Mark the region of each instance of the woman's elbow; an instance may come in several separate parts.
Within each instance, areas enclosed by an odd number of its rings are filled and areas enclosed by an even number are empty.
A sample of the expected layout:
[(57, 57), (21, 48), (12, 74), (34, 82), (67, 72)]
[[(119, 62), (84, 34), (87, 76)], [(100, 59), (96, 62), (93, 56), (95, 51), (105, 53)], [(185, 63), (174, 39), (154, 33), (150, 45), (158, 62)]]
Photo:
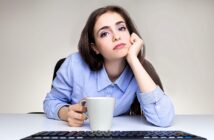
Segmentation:
[(166, 107), (164, 110), (154, 110), (154, 112), (153, 113), (149, 112), (151, 113), (145, 113), (145, 116), (148, 122), (156, 126), (161, 127), (168, 127), (172, 125), (175, 115), (174, 107), (172, 106), (167, 109)]
[(153, 124), (160, 127), (170, 127), (172, 124), (174, 119), (174, 115), (173, 117), (169, 117), (162, 119), (160, 119), (157, 123)]
[(169, 113), (161, 114), (161, 116), (157, 116), (157, 119), (149, 122), (151, 122), (151, 123), (157, 126), (162, 127), (167, 127), (171, 126), (174, 120), (175, 115), (174, 110), (170, 110), (172, 111), (167, 112)]

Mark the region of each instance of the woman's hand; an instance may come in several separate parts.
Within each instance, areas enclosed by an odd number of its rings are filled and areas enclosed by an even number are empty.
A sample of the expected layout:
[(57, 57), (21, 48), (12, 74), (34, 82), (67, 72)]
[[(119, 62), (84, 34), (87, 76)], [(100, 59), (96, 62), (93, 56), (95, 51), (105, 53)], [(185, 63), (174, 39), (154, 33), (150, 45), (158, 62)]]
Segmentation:
[(88, 109), (80, 104), (73, 104), (75, 105), (70, 105), (68, 108), (67, 119), (69, 126), (75, 127), (79, 127), (83, 125), (85, 119), (86, 120), (87, 118), (85, 114), (84, 114), (87, 110)]
[(133, 33), (132, 33), (130, 37), (130, 41), (131, 45), (129, 48), (126, 58), (128, 62), (130, 62), (132, 58), (137, 58), (138, 55), (143, 46), (143, 41), (137, 34)]

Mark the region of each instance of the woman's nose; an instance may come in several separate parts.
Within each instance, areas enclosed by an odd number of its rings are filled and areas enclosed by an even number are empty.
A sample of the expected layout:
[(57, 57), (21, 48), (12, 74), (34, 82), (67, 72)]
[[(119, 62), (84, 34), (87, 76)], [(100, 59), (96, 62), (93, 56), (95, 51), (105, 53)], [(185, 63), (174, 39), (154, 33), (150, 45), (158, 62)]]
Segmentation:
[(116, 32), (114, 32), (113, 35), (113, 41), (121, 40), (120, 39), (120, 35)]

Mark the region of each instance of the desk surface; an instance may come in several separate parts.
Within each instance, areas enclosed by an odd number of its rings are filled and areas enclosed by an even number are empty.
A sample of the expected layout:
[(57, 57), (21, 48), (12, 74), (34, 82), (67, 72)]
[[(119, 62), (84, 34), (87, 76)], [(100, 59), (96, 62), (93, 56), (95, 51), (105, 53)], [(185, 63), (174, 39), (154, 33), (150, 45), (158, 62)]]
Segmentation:
[[(66, 122), (48, 119), (44, 115), (40, 114), (0, 114), (0, 139), (5, 140), (16, 140), (30, 135), (36, 133), (40, 131), (71, 131), (75, 130), (80, 131), (90, 130), (89, 123), (87, 120), (82, 127), (69, 127)], [(214, 140), (214, 135), (212, 134), (214, 129), (214, 115), (177, 115), (171, 127), (163, 128), (154, 126), (146, 122), (145, 118), (141, 116), (122, 116), (113, 118), (113, 123), (111, 131), (118, 130), (160, 130), (179, 130), (184, 131), (204, 137), (205, 137), (209, 140)]]

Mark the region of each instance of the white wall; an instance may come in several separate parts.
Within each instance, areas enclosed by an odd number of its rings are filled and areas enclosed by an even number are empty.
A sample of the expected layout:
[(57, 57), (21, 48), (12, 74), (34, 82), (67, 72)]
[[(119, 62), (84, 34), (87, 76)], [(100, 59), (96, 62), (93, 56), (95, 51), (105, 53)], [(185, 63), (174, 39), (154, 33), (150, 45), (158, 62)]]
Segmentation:
[(57, 60), (77, 50), (77, 45), (80, 33), (90, 12), (95, 9), (101, 6), (109, 4), (117, 4), (127, 9), (137, 26), (144, 39), (147, 49), (147, 57), (153, 64), (157, 70), (163, 82), (166, 92), (173, 100), (177, 114), (214, 114), (214, 87), (213, 85), (214, 73), (213, 55), (214, 49), (213, 43), (214, 39), (214, 7), (214, 1), (210, 0), (115, 0), (109, 0), (105, 1), (95, 0), (19, 0), (0, 0), (0, 113), (24, 113), (32, 111), (42, 111), (42, 103), (46, 94), (50, 89), (54, 67)]

